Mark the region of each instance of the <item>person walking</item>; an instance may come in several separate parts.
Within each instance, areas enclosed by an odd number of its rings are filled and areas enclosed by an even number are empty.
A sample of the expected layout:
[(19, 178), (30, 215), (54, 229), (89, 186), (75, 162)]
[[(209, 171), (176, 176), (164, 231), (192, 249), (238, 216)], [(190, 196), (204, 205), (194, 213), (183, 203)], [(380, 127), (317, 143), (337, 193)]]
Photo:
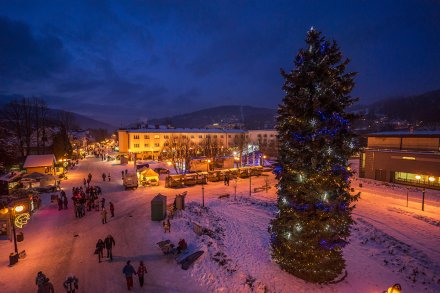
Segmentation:
[(111, 179), (111, 174), (109, 172), (108, 174), (107, 178), (108, 176), (108, 180), (110, 183)]
[(109, 202), (109, 210), (110, 208), (111, 217), (114, 217), (114, 206), (112, 202)]
[(60, 211), (63, 207), (63, 202), (60, 195), (57, 196), (58, 210)]
[(125, 169), (125, 175), (127, 175), (128, 171), (129, 170)]
[(87, 182), (85, 178), (83, 178), (83, 183), (85, 189)]
[(101, 202), (101, 209), (104, 209), (105, 207), (105, 199), (106, 198), (102, 197)]
[(64, 209), (67, 209), (68, 207), (68, 200), (66, 195), (64, 195), (63, 200)]
[(69, 274), (63, 284), (63, 286), (66, 290), (67, 293), (75, 293), (78, 288), (78, 282), (79, 284), (78, 278), (76, 278), (73, 274)]
[(99, 263), (101, 262), (101, 258), (103, 258), (103, 250), (105, 245), (103, 241), (101, 240), (103, 239), (99, 239), (96, 245), (95, 255), (96, 254), (98, 254), (98, 259)]
[(101, 212), (102, 224), (108, 223), (107, 222), (107, 212), (105, 208), (103, 208)]
[(132, 287), (133, 289), (133, 274), (137, 274), (135, 270), (131, 264), (130, 265), (131, 261), (129, 259), (123, 269), (123, 274), (125, 275), (127, 284), (127, 288), (129, 291)]
[(104, 241), (106, 250), (107, 250), (107, 258), (111, 258), (110, 259), (111, 262), (113, 258), (112, 255), (112, 249), (114, 245), (115, 247), (115, 241), (113, 237), (109, 234), (105, 239)]
[(46, 279), (46, 278), (45, 274), (41, 271), (40, 270), (37, 274), (36, 278), (35, 283), (38, 287), (39, 288), (43, 285)]
[(44, 282), (40, 288), (39, 286), (37, 293), (54, 293), (54, 287), (52, 283), (51, 283), (49, 278), (45, 278)]
[(140, 287), (143, 288), (144, 282), (144, 275), (147, 274), (147, 270), (145, 265), (144, 264), (141, 260), (138, 268), (137, 273), (139, 280)]
[(122, 169), (121, 174), (122, 180), (124, 177), (124, 171)]
[(163, 222), (164, 233), (169, 232), (170, 234), (170, 222), (168, 218)]
[(106, 174), (104, 173), (102, 173), (102, 178), (105, 183), (106, 180)]

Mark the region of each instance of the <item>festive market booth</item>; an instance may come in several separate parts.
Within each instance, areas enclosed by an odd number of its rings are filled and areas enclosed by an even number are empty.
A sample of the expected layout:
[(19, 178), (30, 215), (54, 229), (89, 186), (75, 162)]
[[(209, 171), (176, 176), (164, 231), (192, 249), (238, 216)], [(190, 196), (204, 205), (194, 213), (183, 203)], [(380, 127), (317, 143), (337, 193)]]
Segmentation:
[(154, 171), (151, 168), (145, 167), (138, 170), (138, 177), (140, 181), (141, 185), (146, 186), (158, 186), (159, 184), (159, 174)]
[(187, 186), (192, 186), (197, 184), (197, 179), (198, 175), (195, 173), (191, 173), (189, 174), (185, 174), (184, 177), (184, 185)]
[(23, 168), (27, 170), (25, 171), (29, 174), (35, 172), (37, 172), (45, 174), (50, 174), (54, 175), (55, 173), (55, 166), (56, 162), (55, 157), (52, 153), (48, 155), (27, 155)]
[(174, 188), (183, 187), (184, 185), (184, 175), (178, 174), (176, 175), (170, 175), (166, 177), (165, 186), (165, 187)]
[(207, 184), (208, 180), (208, 172), (197, 172), (196, 175), (197, 173), (196, 183), (199, 184)]
[(0, 195), (7, 195), (15, 188), (19, 185), (21, 179), (23, 174), (20, 172), (11, 172), (9, 173), (4, 175), (0, 177)]

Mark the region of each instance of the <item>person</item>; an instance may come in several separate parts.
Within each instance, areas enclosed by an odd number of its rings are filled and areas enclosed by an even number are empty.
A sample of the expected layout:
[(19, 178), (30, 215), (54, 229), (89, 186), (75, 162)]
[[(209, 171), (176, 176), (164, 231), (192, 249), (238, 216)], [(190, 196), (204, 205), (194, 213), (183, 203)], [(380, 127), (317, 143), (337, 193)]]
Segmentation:
[(225, 174), (224, 177), (224, 185), (227, 185), (227, 174)]
[(38, 287), (41, 287), (44, 283), (46, 279), (46, 278), (45, 274), (41, 271), (40, 270), (37, 274), (36, 278), (35, 283)]
[(107, 223), (107, 212), (105, 208), (103, 208), (101, 212), (102, 221), (102, 225), (103, 224)]
[(187, 249), (187, 244), (185, 240), (184, 239), (180, 239), (179, 243), (178, 241), (177, 253), (179, 254), (183, 251)]
[(40, 287), (38, 289), (37, 293), (54, 293), (54, 287), (52, 283), (51, 283), (49, 278), (45, 278), (43, 285)]
[(127, 175), (128, 171), (129, 170), (125, 169), (125, 175)]
[(89, 172), (88, 177), (88, 178), (90, 182), (92, 178), (92, 174), (90, 173)]
[(101, 258), (103, 258), (103, 250), (105, 245), (102, 239), (99, 239), (96, 245), (95, 255), (96, 254), (98, 254), (98, 259), (99, 263), (101, 262)]
[(168, 218), (163, 222), (164, 233), (169, 232), (170, 234), (170, 222)]
[(111, 262), (112, 260), (112, 249), (114, 245), (115, 247), (115, 241), (113, 237), (109, 234), (105, 239), (104, 241), (106, 250), (107, 250), (107, 258), (110, 258)]
[(107, 178), (108, 176), (108, 180), (110, 183), (111, 179), (111, 174), (109, 172), (108, 174)]
[(226, 182), (227, 186), (229, 186), (230, 178), (229, 174), (227, 172), (226, 177)]
[(400, 284), (397, 283), (395, 284), (386, 291), (383, 292), (385, 293), (402, 293), (402, 289)]
[(122, 180), (124, 177), (124, 171), (122, 169), (121, 174)]
[(133, 289), (133, 274), (137, 274), (135, 270), (131, 264), (130, 265), (131, 261), (129, 259), (123, 269), (123, 273), (126, 277), (127, 287), (129, 291), (132, 287)]
[(58, 208), (59, 212), (63, 207), (63, 202), (59, 194), (57, 197)]
[(105, 198), (102, 198), (101, 201), (101, 209), (104, 209), (105, 205)]
[(109, 207), (111, 208), (109, 208), (111, 213), (111, 217), (114, 217), (114, 206), (112, 202), (109, 202)]
[(83, 184), (85, 188), (87, 183), (87, 182), (85, 178), (83, 178)]
[(146, 266), (144, 264), (141, 260), (138, 268), (137, 273), (139, 280), (140, 287), (142, 288), (144, 284), (144, 276), (147, 272)]
[(63, 204), (64, 205), (64, 209), (67, 209), (68, 207), (68, 200), (66, 195), (64, 195)]
[(104, 173), (102, 173), (102, 178), (104, 182), (106, 179), (106, 174)]
[(66, 279), (63, 284), (64, 288), (66, 289), (67, 293), (75, 293), (78, 288), (78, 280), (73, 274), (69, 274), (66, 278)]

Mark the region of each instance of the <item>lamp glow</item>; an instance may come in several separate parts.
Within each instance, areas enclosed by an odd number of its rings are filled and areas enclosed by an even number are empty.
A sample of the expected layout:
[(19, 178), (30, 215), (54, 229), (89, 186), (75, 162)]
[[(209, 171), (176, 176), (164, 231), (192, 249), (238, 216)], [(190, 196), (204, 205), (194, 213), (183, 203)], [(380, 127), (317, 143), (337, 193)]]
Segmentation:
[(416, 175), (415, 177), (418, 181), (419, 179), (420, 181), (421, 177), (420, 175)]
[(15, 209), (16, 212), (22, 212), (24, 210), (24, 206), (20, 205), (18, 206), (16, 206)]
[(434, 177), (430, 177), (427, 179), (431, 182), (434, 182), (435, 180), (435, 178)]

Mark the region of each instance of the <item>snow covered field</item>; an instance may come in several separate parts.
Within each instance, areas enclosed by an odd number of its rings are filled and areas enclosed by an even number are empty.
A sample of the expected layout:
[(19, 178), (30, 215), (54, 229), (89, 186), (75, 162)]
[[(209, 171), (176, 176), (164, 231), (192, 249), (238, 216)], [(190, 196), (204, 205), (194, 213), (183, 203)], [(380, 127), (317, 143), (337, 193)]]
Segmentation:
[[(140, 290), (136, 277), (134, 292), (265, 292), (314, 292), (381, 292), (394, 283), (401, 283), (405, 292), (440, 292), (440, 191), (427, 190), (425, 212), (421, 212), (420, 193), (413, 189), (409, 194), (409, 207), (406, 207), (406, 187), (389, 185), (369, 180), (354, 180), (353, 187), (362, 192), (361, 198), (353, 215), (357, 222), (353, 228), (351, 243), (345, 248), (344, 253), (347, 264), (348, 275), (341, 283), (330, 285), (318, 285), (306, 283), (282, 271), (271, 261), (268, 228), (269, 222), (276, 210), (275, 201), (275, 180), (270, 173), (269, 180), (272, 187), (268, 192), (253, 193), (249, 198), (249, 179), (238, 179), (237, 199), (234, 199), (234, 180), (230, 181), (230, 186), (224, 186), (223, 182), (209, 183), (205, 188), (205, 204), (208, 209), (201, 209), (201, 186), (175, 190), (164, 188), (164, 182), (158, 187), (142, 188), (126, 191), (122, 187), (121, 170), (133, 167), (88, 158), (68, 174), (69, 179), (61, 184), (71, 199), (71, 186), (78, 186), (90, 171), (93, 175), (92, 183), (102, 187), (106, 202), (112, 201), (115, 205), (115, 218), (110, 218), (106, 225), (101, 224), (100, 213), (95, 211), (87, 212), (85, 217), (77, 219), (70, 205), (68, 210), (58, 211), (56, 204), (50, 202), (50, 194), (45, 195), (43, 207), (34, 214), (28, 225), (23, 229), (25, 240), (19, 243), (19, 250), (25, 249), (28, 256), (12, 267), (8, 267), (8, 256), (14, 245), (8, 241), (0, 241), (0, 292), (36, 292), (35, 279), (36, 273), (41, 270), (51, 279), (57, 292), (63, 292), (62, 284), (67, 273), (74, 273), (80, 280), (80, 292), (126, 292), (125, 279), (121, 271), (127, 259), (136, 267), (142, 259), (148, 268), (144, 289)], [(184, 191), (188, 192), (186, 210), (171, 219), (171, 234), (164, 234), (161, 222), (151, 222), (150, 200), (159, 192), (168, 196), (168, 202), (172, 203), (175, 195)], [(163, 255), (156, 243), (167, 238), (177, 244), (180, 238), (185, 238), (191, 250), (199, 249), (205, 252), (190, 269), (185, 271), (180, 268), (172, 256)], [(114, 261), (98, 263), (97, 256), (93, 254), (97, 238), (103, 238), (110, 233), (115, 237)], [(208, 231), (200, 237), (192, 231), (193, 221)], [(266, 176), (252, 179), (252, 188), (264, 186)], [(112, 182), (102, 182), (101, 172), (112, 173)], [(219, 199), (218, 195), (229, 193), (231, 197)]]

